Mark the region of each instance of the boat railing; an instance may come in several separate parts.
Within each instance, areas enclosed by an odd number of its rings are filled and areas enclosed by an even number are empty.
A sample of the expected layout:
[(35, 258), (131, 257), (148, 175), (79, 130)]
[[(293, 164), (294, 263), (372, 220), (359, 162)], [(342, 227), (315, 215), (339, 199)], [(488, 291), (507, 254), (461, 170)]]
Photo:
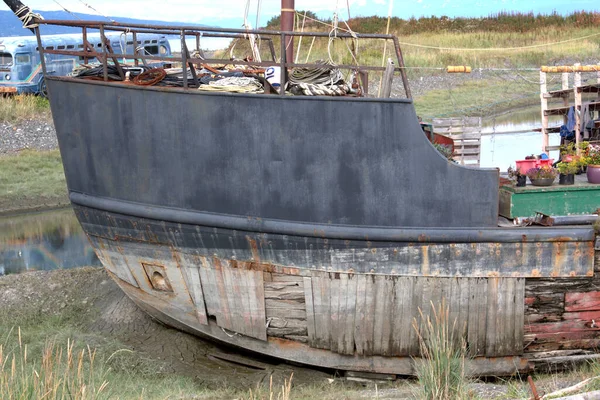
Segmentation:
[[(197, 49), (200, 49), (200, 38), (220, 38), (243, 39), (253, 35), (268, 43), (271, 61), (235, 60), (235, 65), (261, 67), (280, 66), (280, 82), (286, 82), (286, 71), (291, 68), (334, 68), (359, 71), (364, 85), (368, 80), (366, 74), (371, 71), (384, 73), (389, 66), (360, 65), (356, 64), (328, 65), (312, 63), (297, 63), (286, 59), (286, 43), (296, 37), (355, 39), (378, 39), (392, 42), (397, 64), (393, 68), (393, 72), (400, 74), (407, 99), (411, 97), (402, 51), (397, 37), (390, 34), (367, 34), (340, 32), (334, 34), (323, 32), (308, 32), (217, 28), (183, 25), (125, 24), (108, 21), (37, 20), (38, 25), (47, 25), (80, 28), (85, 44), (89, 30), (98, 30), (102, 38), (102, 51), (98, 52), (90, 46), (84, 46), (83, 50), (55, 49), (45, 49), (42, 45), (39, 26), (35, 27), (44, 75), (47, 71), (43, 54), (56, 54), (77, 56), (82, 58), (86, 63), (88, 59), (98, 58), (103, 67), (103, 81), (109, 81), (108, 64), (111, 59), (121, 74), (119, 60), (125, 57), (134, 60), (136, 66), (142, 60), (169, 62), (181, 62), (183, 70), (183, 89), (189, 89), (188, 70), (191, 74), (192, 80), (197, 81), (196, 65), (232, 63), (232, 60), (194, 57), (189, 51), (186, 40), (195, 36)], [(139, 54), (135, 49), (137, 42), (136, 35), (149, 33), (179, 36), (181, 43), (181, 55), (179, 59), (172, 55), (161, 55)], [(114, 53), (109, 42), (106, 38), (107, 31), (133, 35), (133, 54)], [(280, 41), (280, 57), (278, 61), (273, 41), (277, 36)], [(284, 85), (280, 85), (279, 94), (285, 95)]]

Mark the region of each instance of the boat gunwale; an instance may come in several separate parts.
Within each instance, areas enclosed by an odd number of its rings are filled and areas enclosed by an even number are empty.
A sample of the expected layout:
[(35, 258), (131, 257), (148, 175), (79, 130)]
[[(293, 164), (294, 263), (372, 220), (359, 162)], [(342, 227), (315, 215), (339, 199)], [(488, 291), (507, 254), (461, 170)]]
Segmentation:
[[(105, 81), (85, 79), (62, 76), (46, 76), (47, 81), (60, 81), (73, 83), (86, 84), (124, 88), (122, 89), (144, 90), (157, 91), (162, 92), (187, 94), (191, 95), (235, 97), (264, 98), (277, 98), (288, 101), (294, 101), (298, 100), (307, 101), (314, 101), (321, 100), (347, 102), (365, 102), (390, 103), (413, 104), (412, 98), (387, 98), (365, 97), (333, 96), (282, 96), (278, 94), (250, 93), (214, 92), (202, 91), (197, 89), (191, 88), (186, 89), (181, 87), (157, 86), (144, 86), (129, 84), (125, 84), (121, 81)], [(487, 168), (491, 170), (496, 168)]]
[(135, 217), (179, 223), (251, 232), (345, 240), (364, 240), (372, 242), (456, 243), (524, 243), (547, 242), (591, 242), (595, 240), (595, 233), (593, 227), (517, 227), (513, 228), (495, 227), (446, 228), (416, 227), (405, 228), (312, 223), (230, 215), (157, 206), (101, 197), (70, 191), (69, 195), (71, 202), (78, 205)]

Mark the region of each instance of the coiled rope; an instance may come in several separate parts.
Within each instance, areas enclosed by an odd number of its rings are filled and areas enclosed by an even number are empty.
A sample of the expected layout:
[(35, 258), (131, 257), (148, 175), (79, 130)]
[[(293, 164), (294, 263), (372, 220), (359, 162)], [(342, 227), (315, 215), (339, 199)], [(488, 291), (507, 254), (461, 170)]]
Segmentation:
[(40, 25), (35, 21), (39, 20), (43, 20), (43, 17), (39, 14), (34, 12), (27, 6), (23, 6), (18, 9), (16, 13), (17, 17), (21, 20), (23, 27), (29, 29), (36, 28)]

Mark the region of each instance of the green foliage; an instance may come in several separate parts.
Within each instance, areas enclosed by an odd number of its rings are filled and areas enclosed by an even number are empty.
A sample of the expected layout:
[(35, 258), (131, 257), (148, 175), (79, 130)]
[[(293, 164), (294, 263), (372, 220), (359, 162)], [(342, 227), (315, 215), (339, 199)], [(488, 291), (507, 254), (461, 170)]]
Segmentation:
[[(511, 12), (502, 12), (482, 18), (470, 18), (464, 17), (450, 18), (446, 16), (412, 18), (405, 20), (395, 17), (391, 18), (390, 29), (401, 36), (423, 33), (456, 32), (466, 33), (471, 32), (511, 32), (520, 33), (536, 31), (551, 28), (563, 28), (567, 29), (578, 28), (596, 28), (600, 23), (600, 13), (595, 11), (578, 11), (565, 17), (555, 12), (548, 14), (542, 14)], [(365, 33), (384, 33), (388, 18), (372, 16), (373, 17), (358, 17), (350, 19), (348, 23), (354, 31)]]
[(579, 171), (580, 167), (579, 163), (577, 161), (574, 161), (570, 162), (562, 162), (558, 163), (556, 167), (559, 173), (564, 175), (571, 174), (575, 174)]

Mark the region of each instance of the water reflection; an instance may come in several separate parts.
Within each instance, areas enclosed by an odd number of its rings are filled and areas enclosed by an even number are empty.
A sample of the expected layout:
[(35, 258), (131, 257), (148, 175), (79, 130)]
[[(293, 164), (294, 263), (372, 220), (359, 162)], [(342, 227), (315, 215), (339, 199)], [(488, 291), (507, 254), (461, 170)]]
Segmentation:
[[(515, 166), (515, 160), (520, 160), (531, 154), (540, 154), (542, 150), (542, 134), (532, 130), (541, 127), (541, 115), (539, 106), (533, 106), (524, 108), (508, 113), (483, 120), (483, 125), (481, 145), (481, 167), (488, 168), (497, 167), (504, 173), (510, 165)], [(556, 146), (560, 144), (560, 137), (558, 133), (549, 134), (549, 146)], [(562, 116), (550, 116), (549, 126), (556, 126), (562, 124)], [(552, 151), (549, 156), (554, 159), (558, 159), (559, 151)], [(502, 132), (521, 131), (518, 133), (504, 133)]]
[(63, 210), (0, 218), (0, 275), (19, 273), (31, 270), (48, 270), (86, 266), (97, 266), (101, 265), (77, 221), (73, 212), (69, 209)]

